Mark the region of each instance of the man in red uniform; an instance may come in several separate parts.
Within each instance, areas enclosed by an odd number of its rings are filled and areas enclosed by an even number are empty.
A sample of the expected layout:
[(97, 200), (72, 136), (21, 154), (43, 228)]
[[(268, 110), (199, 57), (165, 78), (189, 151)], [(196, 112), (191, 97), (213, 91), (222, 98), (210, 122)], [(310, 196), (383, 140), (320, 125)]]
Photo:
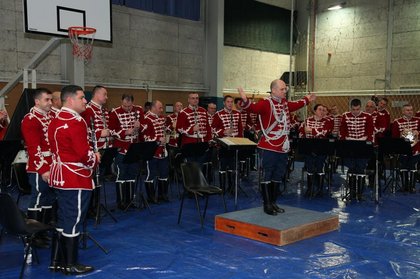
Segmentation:
[(238, 91), (243, 101), (241, 105), (247, 111), (258, 114), (262, 135), (258, 143), (258, 147), (260, 151), (261, 164), (264, 172), (261, 187), (264, 204), (264, 212), (270, 215), (277, 215), (277, 212), (281, 213), (285, 211), (276, 205), (277, 191), (279, 186), (285, 175), (287, 168), (288, 153), (290, 149), (289, 139), (290, 123), (290, 112), (297, 110), (312, 101), (316, 98), (314, 94), (310, 94), (298, 101), (289, 102), (286, 98), (287, 86), (282, 80), (277, 79), (271, 82), (270, 88), (271, 96), (262, 100), (257, 103), (251, 103), (248, 99), (243, 89), (239, 87)]
[(394, 120), (392, 127), (392, 137), (397, 138), (404, 138), (411, 143), (412, 153), (411, 155), (402, 155), (400, 158), (400, 172), (402, 181), (403, 190), (408, 192), (415, 193), (416, 191), (416, 172), (417, 174), (416, 166), (420, 161), (420, 144), (419, 140), (420, 122), (420, 118), (412, 116), (414, 115), (413, 108), (411, 104), (407, 104), (403, 106), (402, 111), (403, 116), (400, 118)]
[(336, 105), (333, 105), (330, 110), (330, 115), (328, 116), (332, 119), (333, 123), (333, 129), (331, 134), (334, 138), (338, 139), (339, 137), (340, 128), (341, 124), (342, 116), (339, 112), (339, 111)]
[(388, 99), (384, 97), (380, 99), (378, 103), (378, 110), (377, 108), (378, 113), (377, 118), (381, 119), (379, 121), (385, 126), (385, 130), (383, 132), (379, 133), (379, 137), (381, 137), (385, 134), (389, 134), (390, 127), (391, 123), (391, 117), (389, 111), (387, 110), (388, 100)]
[[(218, 111), (213, 118), (212, 129), (214, 133), (217, 138), (230, 137), (243, 137), (243, 129), (241, 117), (241, 113), (237, 110), (233, 110), (233, 97), (227, 94), (224, 98), (224, 108)], [(226, 187), (226, 181), (228, 181), (229, 190), (233, 189), (233, 183), (235, 175), (235, 156), (234, 152), (221, 147), (219, 150), (219, 155), (220, 165), (219, 172), (220, 186), (223, 190), (227, 190)]]
[[(193, 150), (195, 144), (204, 143), (208, 145), (209, 142), (212, 138), (211, 128), (209, 124), (207, 111), (203, 108), (198, 106), (199, 100), (198, 93), (190, 93), (188, 97), (188, 107), (185, 108), (179, 113), (176, 128), (181, 135), (181, 148), (185, 148), (188, 144), (188, 149)], [(194, 154), (188, 154), (186, 157), (187, 161), (194, 161), (202, 164), (208, 161), (207, 154), (205, 147), (200, 146), (201, 150), (195, 150)]]
[[(333, 123), (330, 118), (326, 117), (325, 113), (326, 107), (321, 104), (314, 105), (314, 115), (306, 119), (301, 125), (299, 129), (299, 138), (327, 138), (333, 130)], [(324, 167), (326, 156), (324, 155), (311, 154), (305, 156), (305, 166), (307, 173), (307, 189), (306, 196), (311, 197), (315, 195), (322, 195), (323, 191), (323, 184), (325, 175), (324, 171)], [(316, 192), (314, 192), (314, 188), (316, 188)]]
[(174, 112), (166, 116), (166, 129), (169, 133), (168, 146), (170, 154), (171, 153), (170, 149), (176, 149), (179, 147), (178, 144), (179, 136), (176, 130), (176, 125), (178, 116), (180, 112), (183, 108), (183, 104), (180, 102), (176, 102), (174, 106)]
[(139, 133), (140, 123), (144, 116), (143, 107), (134, 105), (134, 97), (131, 95), (122, 94), (121, 106), (112, 110), (109, 121), (109, 128), (114, 138), (114, 147), (118, 147), (118, 154), (116, 155), (115, 162), (117, 169), (116, 189), (117, 197), (117, 206), (121, 209), (126, 209), (127, 206), (131, 201), (134, 195), (134, 185), (140, 166), (138, 162), (132, 163), (125, 163), (124, 160), (126, 154), (131, 144), (139, 142)]
[[(109, 119), (108, 110), (104, 106), (107, 101), (107, 92), (106, 88), (100, 85), (98, 85), (93, 88), (92, 93), (92, 97), (91, 101), (87, 104), (86, 109), (81, 115), (84, 119), (87, 124), (90, 136), (88, 137), (92, 140), (93, 138), (96, 140), (95, 143), (91, 142), (92, 146), (96, 145), (97, 150), (100, 151), (112, 147), (112, 138), (110, 132), (108, 128), (109, 124)], [(98, 207), (100, 197), (99, 193), (101, 185), (100, 185), (99, 181), (95, 181), (97, 185), (96, 186), (93, 192), (90, 209), (89, 213), (96, 215), (96, 210)], [(105, 175), (107, 165), (106, 167), (101, 165), (99, 169), (99, 175)], [(92, 132), (94, 133), (94, 137), (93, 136)]]
[[(140, 128), (142, 134), (145, 142), (156, 142), (157, 148), (152, 159), (146, 162), (147, 168), (147, 175), (145, 179), (145, 186), (149, 202), (156, 203), (159, 201), (169, 201), (168, 196), (168, 176), (169, 172), (168, 165), (168, 153), (166, 148), (165, 125), (165, 117), (162, 115), (163, 111), (163, 105), (158, 99), (152, 102), (150, 110), (145, 115)], [(156, 200), (156, 190), (154, 186), (156, 177), (157, 177), (158, 197)]]
[(31, 186), (31, 198), (28, 207), (27, 215), (29, 219), (34, 219), (47, 224), (51, 221), (53, 206), (55, 199), (55, 195), (49, 186), (48, 181), (50, 173), (50, 167), (52, 160), (49, 141), (48, 140), (47, 130), (51, 120), (48, 114), (51, 107), (51, 92), (45, 88), (37, 88), (33, 95), (35, 103), (28, 114), (26, 114), (21, 123), (21, 130), (28, 154), (28, 161), (26, 167), (29, 182)]
[[(361, 101), (358, 99), (353, 99), (350, 104), (351, 108), (351, 111), (344, 113), (343, 116), (340, 129), (340, 136), (342, 140), (356, 140), (373, 142), (374, 138), (374, 127), (372, 117), (371, 115), (361, 110)], [(368, 161), (367, 159), (349, 159), (344, 158), (344, 162), (348, 167), (350, 194), (350, 200), (355, 199), (357, 194), (357, 199), (361, 201), (364, 188), (365, 172)]]
[(216, 104), (211, 102), (212, 103), (208, 103), (207, 106), (208, 117), (209, 125), (212, 126), (212, 124), (213, 118), (217, 110), (217, 108)]
[(94, 186), (92, 178), (93, 170), (99, 162), (100, 158), (99, 153), (94, 153), (88, 139), (88, 129), (86, 123), (80, 114), (86, 109), (86, 99), (82, 88), (75, 85), (68, 85), (61, 90), (61, 98), (63, 106), (56, 118), (52, 120), (48, 129), (48, 136), (53, 156), (53, 161), (50, 172), (50, 184), (56, 189), (58, 201), (58, 220), (56, 228), (57, 233), (54, 237), (50, 269), (54, 271), (62, 271), (66, 274), (80, 274), (92, 271), (93, 267), (78, 263), (79, 236), (88, 208), (92, 190)]

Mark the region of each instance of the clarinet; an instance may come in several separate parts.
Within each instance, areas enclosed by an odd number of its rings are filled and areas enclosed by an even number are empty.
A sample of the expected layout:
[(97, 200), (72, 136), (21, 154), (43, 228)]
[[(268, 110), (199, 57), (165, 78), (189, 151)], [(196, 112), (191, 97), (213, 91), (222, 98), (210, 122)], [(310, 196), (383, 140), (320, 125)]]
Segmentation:
[[(97, 139), (95, 133), (94, 121), (92, 117), (91, 119), (91, 138), (93, 149), (93, 150), (96, 154), (98, 151)], [(99, 180), (100, 182), (99, 175), (100, 170), (99, 168), (99, 164), (98, 164), (95, 171), (96, 187), (99, 187)]]
[(230, 135), (228, 136), (232, 137), (233, 135), (233, 113), (231, 110), (230, 115), (230, 125), (229, 130), (230, 128)]
[[(197, 108), (194, 108), (194, 125), (197, 125), (198, 123), (198, 121)], [(199, 131), (194, 132), (196, 133), (197, 143), (199, 142)]]
[[(105, 114), (103, 110), (101, 108), (101, 114), (103, 122), (104, 129), (108, 129)], [(109, 142), (108, 137), (105, 137), (105, 148), (106, 150), (109, 146)]]

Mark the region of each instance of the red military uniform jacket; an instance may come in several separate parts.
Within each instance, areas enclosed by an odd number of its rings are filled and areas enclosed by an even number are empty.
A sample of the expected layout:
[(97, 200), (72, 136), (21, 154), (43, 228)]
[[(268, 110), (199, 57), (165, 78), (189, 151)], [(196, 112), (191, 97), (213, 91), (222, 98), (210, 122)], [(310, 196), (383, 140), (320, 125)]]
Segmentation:
[(377, 111), (378, 115), (377, 117), (379, 118), (383, 118), (380, 121), (385, 124), (382, 125), (385, 125), (385, 131), (390, 129), (391, 121), (391, 117), (389, 111), (385, 109), (384, 109), (380, 111), (379, 110)]
[(240, 103), (241, 107), (252, 113), (257, 113), (262, 133), (262, 136), (258, 143), (258, 148), (281, 153), (286, 153), (290, 150), (289, 135), (291, 125), (290, 118), (290, 112), (297, 110), (309, 103), (309, 101), (306, 97), (300, 100), (288, 102), (286, 99), (281, 99), (269, 97), (252, 104), (248, 99), (246, 103)]
[(87, 124), (90, 134), (92, 131), (92, 119), (93, 121), (93, 125), (98, 149), (102, 149), (112, 147), (112, 137), (101, 137), (102, 130), (107, 129), (109, 125), (109, 114), (107, 110), (102, 106), (92, 101), (87, 104), (85, 111), (81, 114)]
[[(178, 116), (176, 129), (182, 136), (181, 146), (191, 143), (204, 142), (209, 142), (212, 137), (211, 128), (208, 121), (208, 115), (207, 111), (203, 108), (198, 106), (195, 111), (190, 105), (181, 111)], [(199, 126), (199, 131), (195, 132), (194, 133), (193, 128), (197, 123)]]
[(114, 108), (111, 113), (109, 119), (109, 128), (111, 133), (114, 137), (114, 141), (113, 146), (118, 148), (119, 154), (126, 154), (131, 143), (137, 143), (140, 139), (139, 134), (129, 135), (126, 134), (126, 130), (134, 127), (134, 123), (137, 121), (142, 121), (144, 117), (144, 113), (141, 106), (133, 106), (132, 111), (126, 112), (122, 107)]
[(165, 145), (160, 143), (161, 138), (165, 137), (165, 116), (159, 116), (149, 110), (145, 115), (140, 128), (143, 135), (144, 142), (157, 142), (159, 145), (155, 151), (154, 158), (162, 159), (168, 156), (168, 154)]
[[(404, 116), (402, 117), (394, 120), (392, 127), (392, 137), (397, 138), (404, 137), (405, 133), (409, 131), (415, 131), (420, 132), (420, 118), (416, 117), (411, 117), (413, 118), (409, 119)], [(413, 155), (417, 155), (420, 154), (420, 141), (416, 141), (412, 143), (412, 147)], [(418, 135), (417, 138), (418, 140)]]
[(94, 183), (92, 179), (93, 170), (97, 164), (96, 156), (89, 142), (87, 125), (83, 118), (76, 112), (68, 108), (63, 107), (55, 119), (52, 120), (48, 129), (48, 137), (53, 155), (53, 162), (51, 166), (50, 179), (51, 186), (55, 188), (67, 190), (75, 190), (79, 189), (90, 190), (94, 188)]
[(53, 107), (52, 106), (49, 112), (49, 115), (51, 119), (55, 118), (59, 112), (60, 110), (60, 109)]
[(49, 171), (52, 160), (50, 146), (47, 132), (51, 119), (47, 112), (44, 111), (33, 106), (30, 111), (23, 119), (21, 125), (21, 130), (23, 138), (25, 142), (28, 154), (28, 160), (26, 168), (28, 173), (37, 173), (41, 175)]
[[(215, 113), (212, 124), (213, 131), (216, 136), (220, 138), (229, 136), (232, 137), (243, 137), (243, 129), (241, 117), (241, 113), (233, 109), (230, 113), (227, 109), (222, 109)], [(233, 131), (232, 135), (227, 135), (225, 130), (230, 128), (234, 130)]]
[(176, 122), (177, 124), (178, 113), (173, 113), (166, 116), (166, 121), (165, 126), (166, 124), (166, 130), (169, 134), (169, 138), (168, 145), (172, 147), (178, 147), (178, 140), (179, 136), (176, 130)]
[[(315, 116), (312, 116), (308, 118), (300, 125), (299, 130), (299, 137), (302, 138), (325, 138), (332, 132), (333, 128), (333, 123), (331, 119), (326, 117), (317, 120)], [(311, 130), (310, 134), (305, 131), (305, 127), (311, 129)]]
[(372, 116), (365, 112), (361, 112), (358, 116), (354, 116), (351, 112), (347, 112), (343, 114), (340, 130), (340, 138), (344, 140), (363, 140), (373, 142), (374, 129), (373, 124)]
[(378, 111), (374, 111), (371, 115), (372, 117), (374, 129), (375, 141), (376, 143), (378, 138), (384, 137), (384, 133), (386, 129), (387, 129), (389, 125), (385, 122), (387, 121), (385, 115), (383, 114), (378, 113)]
[(336, 114), (338, 115), (330, 115), (328, 116), (331, 120), (333, 124), (333, 128), (331, 133), (338, 138), (340, 137), (340, 130), (342, 118), (342, 115), (340, 114)]

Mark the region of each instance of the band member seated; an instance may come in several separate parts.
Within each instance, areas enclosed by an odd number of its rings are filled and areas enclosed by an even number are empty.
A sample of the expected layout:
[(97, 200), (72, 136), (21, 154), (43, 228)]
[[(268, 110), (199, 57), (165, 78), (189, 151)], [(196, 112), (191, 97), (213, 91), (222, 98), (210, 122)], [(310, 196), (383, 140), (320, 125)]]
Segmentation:
[[(198, 93), (190, 93), (188, 97), (188, 106), (181, 111), (178, 116), (176, 128), (181, 136), (181, 148), (182, 148), (189, 144), (206, 143), (208, 144), (212, 138), (212, 134), (208, 119), (208, 115), (207, 111), (203, 108), (198, 106), (199, 101), (199, 97)], [(186, 158), (187, 161), (193, 161), (199, 163), (201, 166), (205, 163), (209, 161), (207, 152), (201, 152), (198, 154), (189, 154)]]
[(86, 99), (82, 88), (75, 85), (69, 85), (62, 88), (61, 97), (63, 107), (58, 114), (51, 122), (48, 128), (48, 137), (51, 148), (53, 160), (50, 172), (50, 183), (56, 190), (58, 201), (58, 219), (51, 252), (51, 261), (50, 270), (55, 271), (62, 271), (66, 274), (80, 274), (92, 271), (93, 267), (78, 263), (79, 236), (81, 232), (81, 227), (85, 219), (94, 185), (92, 178), (93, 170), (100, 161), (100, 154), (94, 152), (88, 140), (88, 131), (86, 123), (80, 115), (86, 108)]
[[(108, 148), (112, 147), (112, 138), (110, 132), (108, 128), (109, 124), (109, 114), (107, 110), (104, 106), (108, 98), (107, 95), (107, 91), (105, 87), (98, 85), (93, 88), (92, 93), (92, 98), (90, 102), (86, 105), (86, 110), (81, 114), (87, 124), (89, 131), (90, 135), (90, 139), (94, 138), (96, 141), (96, 149), (100, 152)], [(96, 209), (100, 201), (98, 200), (100, 196), (97, 191), (100, 191), (100, 185), (96, 185), (92, 197), (89, 213), (96, 214)], [(105, 175), (106, 169), (102, 167), (97, 175)], [(95, 182), (99, 184), (99, 180)]]
[(413, 108), (411, 104), (407, 104), (403, 106), (402, 111), (403, 116), (399, 118), (394, 120), (392, 127), (392, 136), (395, 138), (404, 138), (411, 143), (412, 153), (411, 155), (402, 155), (399, 162), (400, 164), (401, 181), (402, 183), (403, 191), (414, 193), (416, 192), (416, 175), (417, 171), (416, 166), (420, 161), (420, 142), (418, 141), (420, 128), (420, 118), (412, 116), (414, 115)]
[[(45, 88), (37, 88), (33, 94), (35, 104), (25, 116), (22, 121), (21, 126), (21, 130), (28, 154), (28, 160), (26, 168), (29, 183), (31, 186), (31, 198), (28, 206), (27, 215), (29, 219), (33, 219), (46, 224), (52, 221), (53, 213), (53, 204), (55, 203), (56, 197), (49, 185), (48, 181), (50, 173), (50, 167), (52, 160), (47, 131), (51, 120), (49, 113), (52, 104), (51, 102), (52, 96), (50, 91)], [(37, 245), (45, 248), (48, 244), (45, 236), (44, 238), (38, 238), (36, 242)]]
[[(165, 118), (163, 115), (163, 104), (158, 100), (152, 101), (152, 103), (149, 111), (145, 114), (144, 119), (141, 123), (140, 130), (143, 136), (144, 142), (156, 142), (158, 146), (152, 159), (146, 162), (147, 170), (147, 175), (145, 179), (145, 187), (149, 202), (156, 203), (159, 201), (169, 201), (168, 194), (168, 188), (169, 162), (168, 153), (166, 148), (165, 123)], [(158, 197), (156, 200), (155, 179), (158, 176), (157, 184), (158, 188)]]
[[(299, 138), (327, 138), (332, 131), (333, 127), (333, 122), (326, 115), (326, 107), (321, 104), (314, 105), (314, 115), (306, 119), (301, 125), (299, 131)], [(310, 197), (314, 196), (318, 196), (322, 195), (323, 191), (323, 186), (325, 174), (324, 171), (324, 166), (327, 155), (310, 154), (305, 156), (305, 166), (307, 173), (307, 191), (305, 195)]]
[(270, 88), (271, 96), (262, 100), (257, 103), (251, 103), (242, 88), (237, 88), (242, 100), (241, 107), (250, 112), (258, 114), (262, 135), (257, 146), (260, 151), (260, 155), (263, 172), (263, 176), (261, 184), (261, 190), (264, 203), (264, 212), (270, 215), (276, 215), (285, 211), (278, 207), (276, 203), (278, 189), (287, 169), (287, 155), (290, 149), (289, 139), (290, 119), (290, 112), (297, 110), (310, 102), (315, 100), (316, 96), (312, 93), (300, 100), (291, 102), (286, 100), (287, 86), (282, 80), (277, 79), (271, 82)]
[(119, 209), (125, 209), (134, 197), (134, 184), (140, 168), (140, 164), (138, 162), (130, 163), (125, 163), (124, 160), (126, 154), (131, 144), (139, 142), (139, 133), (140, 123), (143, 119), (144, 115), (142, 107), (134, 105), (134, 97), (131, 95), (123, 94), (121, 100), (121, 106), (112, 110), (109, 121), (109, 128), (114, 138), (114, 147), (118, 147), (118, 152), (115, 159), (115, 163), (117, 167), (116, 189), (117, 197), (117, 205)]
[[(233, 97), (227, 94), (224, 98), (224, 108), (216, 113), (213, 119), (212, 126), (214, 133), (218, 138), (229, 137), (243, 137), (243, 130), (240, 111), (233, 110)], [(224, 148), (219, 148), (219, 157), (220, 163), (219, 172), (220, 186), (224, 191), (233, 189), (233, 183), (235, 175), (235, 157), (233, 151), (229, 151)], [(228, 181), (228, 190), (226, 187), (226, 181)]]
[[(341, 140), (351, 140), (368, 141), (373, 142), (374, 129), (372, 117), (371, 115), (361, 110), (361, 101), (358, 99), (353, 99), (350, 104), (351, 108), (351, 111), (344, 113), (342, 119), (340, 130), (340, 134)], [(363, 195), (366, 174), (365, 173), (368, 161), (368, 159), (359, 159), (361, 158), (354, 159), (344, 158), (345, 165), (347, 165), (349, 178), (350, 200), (362, 200), (362, 193)]]

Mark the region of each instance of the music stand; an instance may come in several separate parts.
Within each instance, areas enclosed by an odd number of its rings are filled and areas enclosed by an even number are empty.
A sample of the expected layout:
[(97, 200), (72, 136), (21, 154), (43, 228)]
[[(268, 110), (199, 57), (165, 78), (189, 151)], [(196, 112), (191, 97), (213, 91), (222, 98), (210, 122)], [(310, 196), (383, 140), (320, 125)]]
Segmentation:
[[(338, 157), (340, 157), (344, 159), (370, 159), (374, 153), (374, 147), (373, 143), (368, 141), (346, 140), (338, 140), (337, 143), (336, 153)], [(344, 200), (345, 198), (346, 197), (341, 198)], [(378, 188), (378, 186), (375, 187)]]
[(256, 148), (257, 144), (247, 138), (244, 138), (227, 137), (223, 138), (217, 138), (217, 141), (225, 148), (229, 150), (234, 150), (235, 152), (235, 202), (234, 200), (235, 205), (235, 209), (237, 209), (238, 189), (238, 158), (239, 150), (254, 148)]
[(198, 159), (196, 161), (206, 153), (209, 148), (209, 143), (207, 142), (198, 142), (196, 143), (191, 143), (183, 145), (181, 149), (181, 152), (184, 158), (190, 158)]
[(383, 191), (384, 193), (391, 184), (391, 192), (395, 194), (396, 188), (398, 185), (398, 175), (395, 175), (399, 169), (398, 165), (399, 157), (402, 155), (412, 155), (411, 143), (403, 138), (388, 138), (384, 137), (379, 139), (379, 152), (382, 156), (387, 155), (389, 156), (391, 160), (390, 165), (391, 177), (387, 182), (385, 178), (385, 187)]
[[(150, 142), (132, 143), (129, 148), (123, 160), (124, 163), (129, 164), (134, 163), (138, 163), (142, 160), (147, 161), (152, 159), (158, 146), (158, 143), (154, 141)], [(133, 198), (124, 210), (126, 211), (136, 202), (137, 198), (137, 191), (139, 179), (141, 175), (140, 171), (135, 180), (135, 186)], [(144, 196), (142, 191), (138, 191), (140, 192), (140, 197), (144, 206), (148, 208), (149, 212), (151, 213), (150, 207), (147, 201)], [(140, 208), (141, 206), (135, 205), (136, 208)]]
[[(303, 155), (308, 156), (328, 156), (326, 157), (334, 156), (336, 151), (336, 142), (334, 139), (324, 138), (300, 138), (298, 141), (298, 152)], [(328, 191), (331, 196), (331, 191), (332, 169), (329, 165), (328, 180)]]
[[(100, 222), (102, 217), (101, 212), (102, 208), (115, 222), (119, 222), (117, 220), (109, 210), (107, 206), (107, 200), (105, 182), (103, 177), (106, 171), (111, 165), (117, 153), (117, 148), (109, 148), (100, 150), (101, 156), (101, 162), (99, 166), (96, 171), (96, 187), (99, 189), (95, 189), (94, 195), (97, 195), (97, 199), (98, 201), (96, 210), (95, 221), (95, 228)], [(104, 196), (104, 203), (101, 203), (100, 195), (100, 188), (103, 188)], [(104, 170), (104, 172), (101, 171)]]
[[(19, 151), (19, 150), (23, 149), (23, 147), (20, 140), (2, 140), (4, 141), (0, 141), (0, 181), (1, 179), (0, 192), (6, 191), (5, 190), (8, 185), (3, 185), (6, 183), (3, 180), (6, 174), (2, 172), (4, 170), (6, 166), (10, 166)], [(11, 180), (11, 176), (10, 174), (10, 178)], [(12, 181), (10, 181), (11, 185)]]

